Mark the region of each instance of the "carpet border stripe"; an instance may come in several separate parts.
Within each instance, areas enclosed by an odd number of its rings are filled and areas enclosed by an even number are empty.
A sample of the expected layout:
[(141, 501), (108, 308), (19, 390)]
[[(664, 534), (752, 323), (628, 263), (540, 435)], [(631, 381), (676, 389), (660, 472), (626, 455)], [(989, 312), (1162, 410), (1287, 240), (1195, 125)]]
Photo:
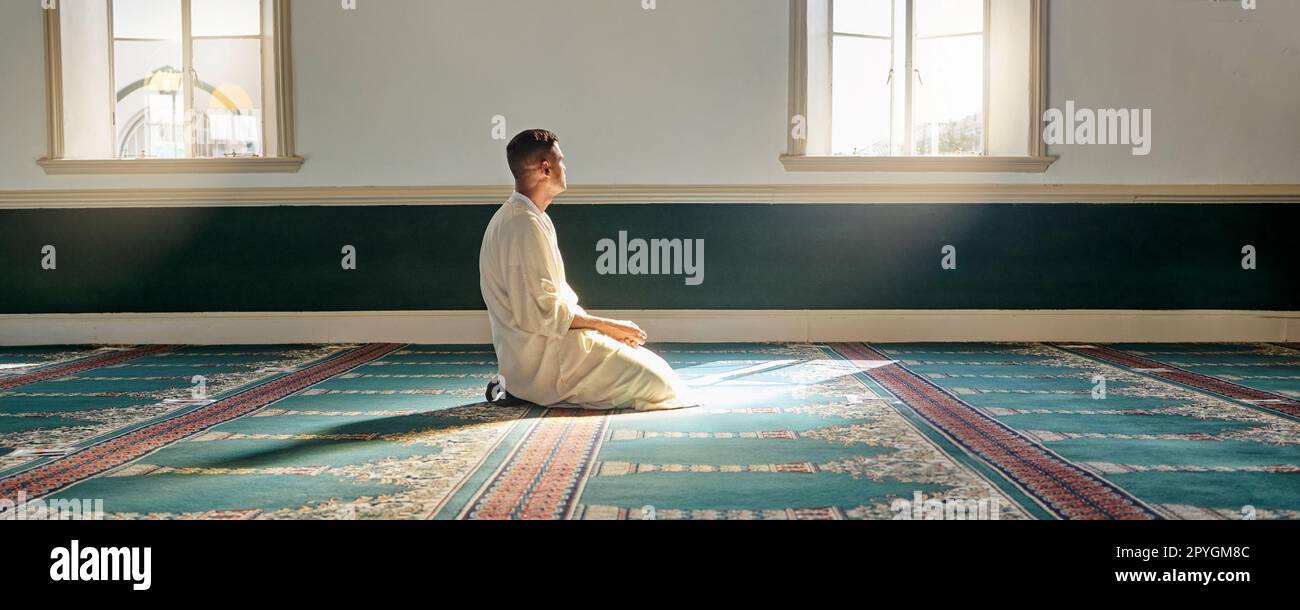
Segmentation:
[[(1013, 503), (1035, 519), (1060, 519), (1059, 515), (1054, 512), (1039, 498), (1029, 492), (981, 458), (966, 450), (942, 430), (935, 428), (929, 421), (899, 400), (893, 397), (885, 388), (859, 368), (853, 377), (875, 395), (887, 400), (909, 425), (939, 450), (953, 458), (960, 465), (973, 471), (977, 477), (995, 487)], [(828, 356), (848, 363), (844, 356), (827, 345), (819, 345), (819, 349)]]
[[(1294, 419), (1300, 418), (1300, 401), (1283, 395), (1253, 388), (1189, 370), (1161, 361), (1102, 345), (1067, 346), (1060, 344), (1050, 344), (1056, 349), (1106, 363), (1126, 370), (1139, 369), (1170, 369), (1166, 371), (1153, 370), (1133, 371), (1239, 403), (1268, 413)], [(1256, 404), (1250, 400), (1281, 400), (1283, 404)]]
[(100, 442), (0, 481), (0, 499), (16, 501), (19, 491), (29, 500), (45, 496), (138, 459), (147, 454), (221, 424), (253, 412), (306, 388), (373, 361), (401, 348), (405, 344), (371, 344), (350, 351), (304, 369), (275, 378), (202, 407)]
[(485, 481), (495, 475), (499, 467), (513, 450), (522, 436), (521, 429), (531, 429), (547, 407), (532, 405), (525, 408), (520, 415), (509, 423), (508, 427), (484, 454), (480, 460), (460, 477), (456, 484), (425, 518), (425, 520), (452, 520), (461, 519), (464, 508), (469, 503), (462, 499), (467, 495), (474, 497)]
[[(864, 343), (830, 343), (830, 347), (848, 359), (856, 368), (882, 386), (918, 414), (927, 422), (967, 451), (985, 461), (1059, 517), (1065, 519), (1111, 519), (1144, 520), (1164, 519), (1163, 515), (1123, 489), (1064, 458), (955, 396)], [(858, 367), (858, 360), (890, 361), (888, 365), (871, 368)]]
[(459, 518), (470, 520), (493, 519), (525, 519), (562, 520), (570, 517), (578, 499), (579, 492), (590, 472), (603, 436), (609, 425), (610, 411), (561, 407), (547, 409), (500, 467), (467, 504)]
[(134, 348), (114, 353), (92, 355), (69, 362), (35, 370), (12, 378), (0, 379), (0, 392), (6, 391), (22, 386), (67, 376), (88, 370), (114, 365), (146, 356), (169, 352), (181, 346), (177, 345), (154, 345)]

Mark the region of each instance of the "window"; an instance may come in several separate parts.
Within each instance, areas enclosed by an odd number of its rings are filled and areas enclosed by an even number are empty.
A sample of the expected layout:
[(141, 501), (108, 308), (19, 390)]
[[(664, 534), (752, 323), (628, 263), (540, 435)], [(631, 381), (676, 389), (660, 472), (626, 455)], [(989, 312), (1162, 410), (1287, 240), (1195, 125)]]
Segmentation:
[(984, 77), (986, 0), (832, 0), (830, 15), (832, 43), (832, 154), (881, 156), (984, 154), (985, 82)]
[(1045, 3), (1041, 0), (792, 0), (791, 125), (788, 153), (781, 158), (790, 171), (1045, 171), (1054, 159), (1046, 156), (1034, 117), (1042, 115)]
[(46, 25), (50, 100), (50, 156), (40, 162), (48, 173), (115, 173), (297, 171), (303, 160), (293, 152), (287, 0), (63, 0), (47, 12)]

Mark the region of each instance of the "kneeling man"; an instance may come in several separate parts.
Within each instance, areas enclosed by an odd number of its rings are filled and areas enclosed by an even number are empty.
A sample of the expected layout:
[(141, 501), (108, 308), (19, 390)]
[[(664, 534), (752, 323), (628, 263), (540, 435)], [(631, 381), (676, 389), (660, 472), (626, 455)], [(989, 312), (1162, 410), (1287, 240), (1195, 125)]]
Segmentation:
[(578, 303), (578, 297), (568, 284), (554, 226), (546, 211), (555, 197), (567, 189), (564, 160), (556, 134), (543, 130), (528, 130), (515, 137), (508, 146), (507, 155), (516, 191), (495, 214), (485, 232), (480, 253), (480, 287), (487, 307), (502, 380), (488, 390), (488, 399), (521, 400), (547, 406), (563, 402), (596, 409), (629, 408), (643, 411), (693, 407), (687, 387), (664, 360), (643, 346), (647, 335), (635, 323), (590, 316)]

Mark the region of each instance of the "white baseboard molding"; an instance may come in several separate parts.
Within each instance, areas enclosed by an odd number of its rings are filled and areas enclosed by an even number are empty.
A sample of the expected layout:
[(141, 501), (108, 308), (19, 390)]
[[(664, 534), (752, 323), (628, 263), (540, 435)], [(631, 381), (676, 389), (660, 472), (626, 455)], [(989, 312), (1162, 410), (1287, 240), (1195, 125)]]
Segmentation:
[[(592, 310), (595, 315), (634, 320), (657, 342), (818, 342), (851, 341), (897, 342), (1046, 341), (1132, 342), (1265, 342), (1300, 341), (1300, 312), (1190, 310), (1168, 311), (1108, 310), (780, 310), (766, 311), (744, 310)], [(490, 344), (491, 338), (485, 311), (404, 311), (400, 312), (78, 314), (0, 315), (0, 346), (84, 344), (260, 344), (394, 342), (425, 344)]]

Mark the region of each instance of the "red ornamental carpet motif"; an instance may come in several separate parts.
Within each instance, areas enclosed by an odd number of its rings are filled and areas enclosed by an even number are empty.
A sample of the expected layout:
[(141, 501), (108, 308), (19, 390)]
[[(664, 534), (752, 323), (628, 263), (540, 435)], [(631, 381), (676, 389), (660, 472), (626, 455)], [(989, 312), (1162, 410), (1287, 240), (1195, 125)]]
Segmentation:
[(116, 365), (145, 356), (163, 353), (170, 351), (176, 347), (172, 345), (159, 345), (136, 348), (119, 352), (92, 356), (67, 363), (37, 370), (26, 374), (7, 379), (0, 380), (0, 391), (5, 391), (17, 387), (68, 376), (91, 369)]
[(581, 490), (581, 484), (589, 473), (608, 423), (608, 416), (605, 412), (570, 408), (554, 408), (547, 410), (480, 494), (469, 503), (464, 519), (568, 519)]
[(863, 344), (841, 343), (830, 346), (860, 370), (906, 404), (932, 425), (966, 449), (1000, 471), (1009, 479), (1042, 502), (1044, 506), (1063, 519), (1159, 519), (1160, 515), (1126, 492), (1066, 460), (1038, 443), (1034, 442), (896, 363), (864, 368), (860, 363), (866, 361), (890, 361), (888, 357)]
[[(153, 451), (217, 425), (248, 414), (310, 386), (379, 358), (402, 347), (399, 343), (368, 345), (293, 373), (282, 376), (195, 410), (133, 431), (85, 448), (0, 481), (0, 499), (16, 501), (20, 491), (29, 499), (37, 498), (133, 461)], [(94, 366), (105, 366), (104, 361), (96, 360)]]
[(1079, 346), (1065, 347), (1057, 345), (1061, 349), (1100, 360), (1118, 366), (1140, 370), (1146, 374), (1201, 390), (1231, 399), (1250, 403), (1259, 408), (1294, 417), (1300, 417), (1300, 401), (1285, 396), (1256, 389), (1179, 368), (1169, 364), (1145, 358), (1106, 347), (1094, 346)]

